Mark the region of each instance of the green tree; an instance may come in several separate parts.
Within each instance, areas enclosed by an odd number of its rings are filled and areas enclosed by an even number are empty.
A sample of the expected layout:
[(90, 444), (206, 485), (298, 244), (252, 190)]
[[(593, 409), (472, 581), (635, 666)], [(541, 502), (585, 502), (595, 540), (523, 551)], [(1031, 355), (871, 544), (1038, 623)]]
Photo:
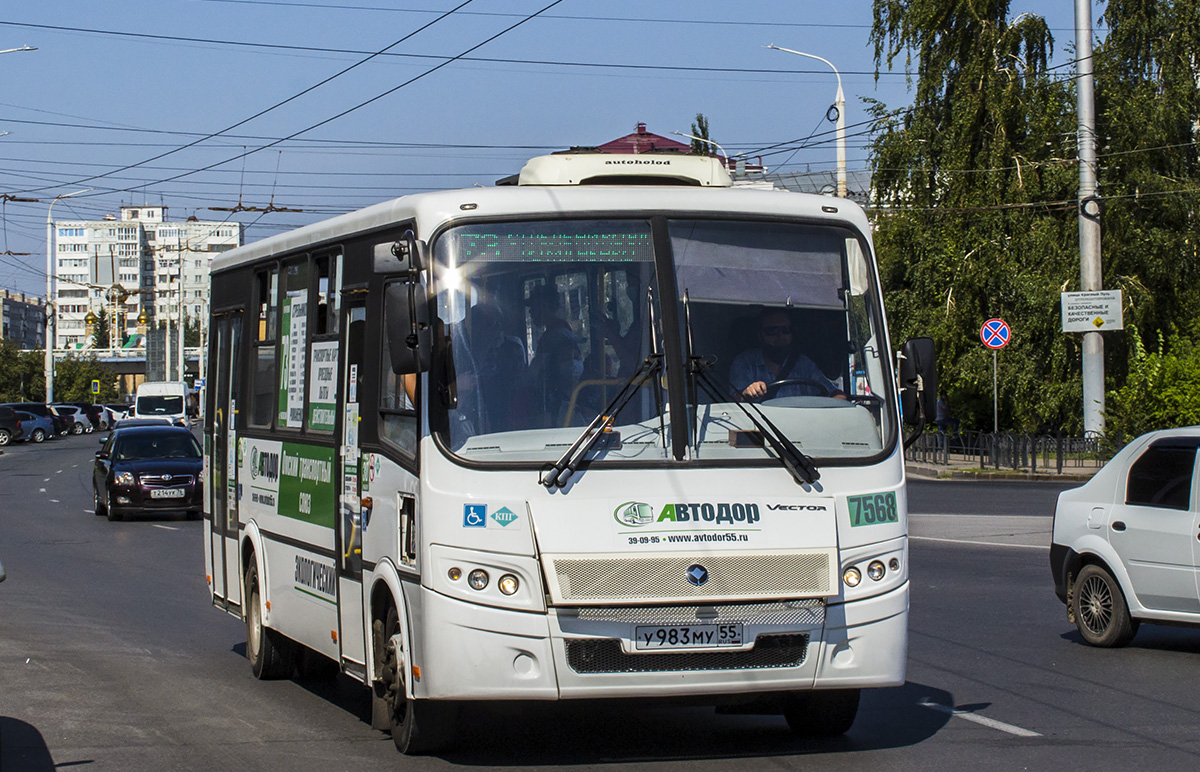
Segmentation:
[(1050, 77), (1046, 67), (1054, 42), (1043, 18), (1026, 14), (1009, 21), (1007, 0), (971, 4), (948, 0), (876, 0), (872, 36), (877, 67), (890, 66), (901, 55), (917, 70), (912, 108), (898, 115), (877, 102), (870, 106), (879, 121), (871, 152), (872, 175), (880, 208), (876, 215), (881, 278), (896, 338), (928, 333), (938, 343), (941, 387), (966, 427), (991, 427), (993, 355), (979, 341), (979, 328), (988, 318), (1003, 317), (1013, 324), (1013, 341), (999, 356), (1001, 426), (1033, 431), (1078, 425), (1081, 397), (1078, 370), (1078, 342), (1057, 332), (1059, 292), (1079, 270), (1074, 234), (1074, 208), (1063, 203), (1077, 190), (1077, 172), (1064, 156), (1060, 140), (1073, 130), (1072, 87)]
[[(1160, 342), (1179, 341), (1175, 331), (1183, 327), (1183, 337), (1200, 338), (1200, 294), (1195, 290), (1200, 282), (1200, 152), (1196, 144), (1200, 114), (1200, 59), (1200, 0), (1110, 0), (1101, 19), (1109, 29), (1108, 37), (1096, 50), (1097, 118), (1100, 141), (1100, 193), (1106, 203), (1102, 218), (1102, 250), (1105, 285), (1123, 290), (1127, 320), (1146, 332), (1144, 344), (1158, 352)], [(1109, 369), (1116, 367), (1117, 384), (1123, 381), (1124, 363), (1135, 355), (1132, 335), (1107, 335)]]
[(1167, 341), (1161, 338), (1157, 342), (1158, 353), (1145, 350), (1135, 325), (1127, 330), (1132, 350), (1128, 376), (1123, 386), (1107, 395), (1106, 406), (1106, 438), (1115, 451), (1130, 440), (1149, 431), (1180, 426), (1200, 424), (1200, 347), (1191, 341), (1176, 336)]
[(701, 113), (697, 113), (695, 121), (691, 125), (690, 134), (701, 139), (691, 139), (691, 153), (699, 155), (713, 155), (715, 151), (715, 146), (703, 140), (711, 140), (709, 129), (708, 119)]
[[(118, 394), (117, 374), (112, 368), (98, 361), (93, 354), (85, 357), (69, 356), (56, 362), (54, 385), (55, 399), (63, 401), (81, 401), (112, 402), (117, 400)], [(100, 392), (94, 395), (91, 390), (91, 384), (94, 379), (100, 381)]]
[(200, 347), (201, 343), (201, 319), (188, 316), (185, 322), (184, 331), (184, 344), (186, 348)]
[(111, 334), (112, 333), (109, 316), (105, 308), (101, 308), (96, 314), (96, 321), (93, 327), (92, 339), (94, 348), (101, 349), (106, 349), (110, 347)]
[(19, 401), (41, 401), (44, 397), (44, 354), (39, 351), (22, 352), (13, 341), (2, 339), (0, 343), (0, 402)]

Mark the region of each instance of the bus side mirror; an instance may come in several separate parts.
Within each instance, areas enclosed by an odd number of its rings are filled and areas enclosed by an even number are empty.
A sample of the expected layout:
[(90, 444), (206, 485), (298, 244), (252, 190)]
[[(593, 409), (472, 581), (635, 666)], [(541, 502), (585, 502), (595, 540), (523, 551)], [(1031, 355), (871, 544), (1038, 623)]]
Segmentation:
[(926, 424), (933, 424), (936, 415), (937, 383), (935, 344), (930, 337), (908, 339), (903, 345), (899, 357), (899, 386), (903, 422), (917, 427), (916, 435), (920, 433)]
[(388, 351), (393, 372), (398, 375), (413, 374), (428, 370), (430, 366), (431, 344), (431, 331), (428, 319), (428, 304), (420, 283), (392, 282), (385, 287), (385, 320)]
[(424, 267), (424, 243), (416, 238), (414, 231), (410, 229), (405, 231), (399, 239), (392, 243), (384, 243), (376, 244), (373, 251), (373, 269), (375, 273), (391, 274), (396, 273), (405, 273), (416, 276)]

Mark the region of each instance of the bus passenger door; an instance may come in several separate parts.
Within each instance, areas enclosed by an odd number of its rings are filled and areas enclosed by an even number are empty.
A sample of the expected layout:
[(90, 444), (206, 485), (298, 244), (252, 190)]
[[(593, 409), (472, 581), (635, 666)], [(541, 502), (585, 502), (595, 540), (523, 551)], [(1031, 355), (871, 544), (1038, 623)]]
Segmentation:
[(345, 354), (341, 399), (342, 437), (338, 480), (341, 486), (337, 529), (340, 648), (343, 664), (365, 673), (365, 626), (363, 610), (362, 547), (364, 514), (361, 497), (359, 431), (361, 387), (364, 374), (364, 332), (366, 328), (366, 311), (360, 299), (346, 308), (343, 350)]
[(211, 522), (208, 548), (215, 605), (228, 609), (241, 607), (241, 593), (239, 527), (237, 481), (236, 385), (239, 381), (241, 313), (234, 313), (214, 320), (215, 372), (210, 374), (210, 388), (214, 390), (211, 462), (208, 479)]

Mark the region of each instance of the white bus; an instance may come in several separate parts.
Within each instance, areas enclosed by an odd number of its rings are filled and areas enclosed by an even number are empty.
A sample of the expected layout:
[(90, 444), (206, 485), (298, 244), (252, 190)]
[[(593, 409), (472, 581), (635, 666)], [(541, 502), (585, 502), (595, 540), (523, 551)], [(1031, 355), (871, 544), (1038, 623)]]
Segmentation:
[(214, 260), (205, 439), (205, 559), (214, 605), (246, 621), (248, 657), (257, 678), (289, 678), (299, 655), (321, 654), (373, 690), (373, 722), (405, 753), (434, 751), (455, 739), (457, 707), (467, 701), (665, 697), (709, 701), (723, 711), (783, 714), (798, 734), (838, 734), (853, 724), (861, 690), (904, 683), (909, 582), (901, 420), (921, 424), (935, 399), (932, 345), (926, 338), (907, 342), (895, 373), (866, 217), (850, 200), (735, 187), (718, 160), (696, 156), (564, 154), (532, 159), (514, 184), (407, 196), (232, 250)]

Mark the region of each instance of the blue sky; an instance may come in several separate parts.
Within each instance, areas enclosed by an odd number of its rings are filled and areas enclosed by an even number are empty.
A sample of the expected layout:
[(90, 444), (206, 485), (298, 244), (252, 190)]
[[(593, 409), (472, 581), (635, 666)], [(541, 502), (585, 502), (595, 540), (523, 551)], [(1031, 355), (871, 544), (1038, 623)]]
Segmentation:
[[(461, 0), (350, 0), (128, 0), (120, 4), (62, 0), (10, 3), (0, 14), (0, 50), (32, 45), (39, 50), (0, 55), (0, 168), (0, 193), (40, 200), (36, 203), (5, 202), (0, 250), (31, 255), (0, 255), (0, 287), (44, 293), (46, 203), (58, 194), (91, 187), (93, 191), (56, 204), (54, 219), (100, 219), (123, 204), (166, 203), (170, 219), (241, 220), (249, 241), (413, 191), (490, 184), (518, 170), (529, 156), (573, 146), (598, 144), (633, 131), (639, 121), (654, 133), (686, 132), (698, 111), (709, 117), (711, 136), (733, 154), (814, 136), (807, 148), (763, 158), (771, 170), (829, 170), (834, 164), (832, 125), (823, 119), (837, 86), (831, 70), (818, 62), (761, 47), (770, 43), (823, 56), (840, 68), (847, 100), (848, 167), (866, 166), (863, 96), (900, 108), (909, 100), (903, 72), (883, 73), (876, 83), (870, 42), (871, 2), (762, 1), (758, 2), (567, 0), (505, 33), (553, 0), (473, 0), (443, 19)], [(1055, 63), (1071, 59), (1075, 3), (1013, 0), (1012, 11), (1044, 14), (1055, 34)], [(288, 99), (411, 34), (390, 51), (223, 135), (180, 149)], [(301, 212), (221, 212), (208, 209), (238, 205), (290, 207)], [(346, 112), (350, 113), (286, 142), (238, 157)], [(499, 34), (496, 39), (433, 72), (428, 71)]]

